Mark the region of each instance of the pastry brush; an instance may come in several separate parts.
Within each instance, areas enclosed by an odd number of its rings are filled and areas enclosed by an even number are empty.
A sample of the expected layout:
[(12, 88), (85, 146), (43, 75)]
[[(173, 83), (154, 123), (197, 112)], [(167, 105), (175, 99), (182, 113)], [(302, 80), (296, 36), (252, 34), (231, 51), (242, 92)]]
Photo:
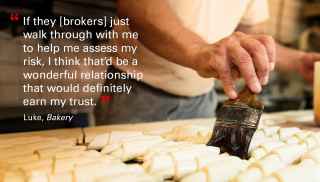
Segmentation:
[(247, 87), (244, 90), (240, 92), (237, 99), (225, 101), (222, 106), (217, 112), (217, 117), (215, 125), (212, 136), (210, 140), (207, 145), (219, 147), (222, 152), (226, 152), (232, 155), (238, 156), (243, 159), (247, 159), (249, 146), (254, 133), (257, 129), (262, 112), (264, 107), (262, 103), (257, 99), (257, 95), (253, 94)]

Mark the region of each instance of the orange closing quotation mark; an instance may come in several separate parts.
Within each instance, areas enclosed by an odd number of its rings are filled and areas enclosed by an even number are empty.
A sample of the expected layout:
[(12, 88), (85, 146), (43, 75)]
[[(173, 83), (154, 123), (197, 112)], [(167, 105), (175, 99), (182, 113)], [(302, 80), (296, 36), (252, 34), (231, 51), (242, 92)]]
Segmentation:
[(110, 101), (112, 97), (110, 96), (104, 96), (106, 95), (100, 97), (100, 99), (101, 102), (106, 102)]

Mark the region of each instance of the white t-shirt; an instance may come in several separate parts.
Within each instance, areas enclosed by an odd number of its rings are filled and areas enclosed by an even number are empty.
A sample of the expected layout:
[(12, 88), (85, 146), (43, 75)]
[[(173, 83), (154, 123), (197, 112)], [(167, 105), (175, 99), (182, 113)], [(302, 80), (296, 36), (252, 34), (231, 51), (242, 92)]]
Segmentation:
[[(232, 34), (240, 23), (247, 25), (253, 25), (261, 22), (267, 20), (269, 16), (267, 0), (169, 0), (170, 5), (179, 18), (183, 22), (184, 26), (200, 36), (209, 43), (214, 43)], [(123, 42), (123, 40), (117, 40), (112, 43), (119, 45), (124, 44), (134, 44), (138, 45), (138, 50), (134, 56), (139, 60), (139, 66), (116, 66), (121, 70), (129, 72), (136, 71), (141, 71), (144, 75), (143, 81), (148, 84), (154, 87), (175, 95), (184, 96), (195, 96), (207, 93), (212, 89), (213, 83), (213, 79), (208, 79), (200, 77), (194, 70), (173, 63), (155, 54), (138, 41), (130, 42)], [(116, 32), (126, 31), (130, 28), (126, 27), (127, 28), (115, 28)], [(123, 54), (116, 56), (130, 58), (130, 54)]]

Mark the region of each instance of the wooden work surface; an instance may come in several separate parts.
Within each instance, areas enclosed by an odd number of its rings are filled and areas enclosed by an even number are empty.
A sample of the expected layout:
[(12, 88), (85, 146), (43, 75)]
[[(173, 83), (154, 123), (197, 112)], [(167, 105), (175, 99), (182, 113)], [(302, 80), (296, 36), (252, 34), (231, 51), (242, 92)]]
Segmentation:
[[(160, 134), (167, 131), (171, 130), (174, 126), (189, 124), (200, 125), (204, 126), (213, 127), (215, 119), (213, 118), (211, 119), (199, 119), (183, 120), (167, 121), (147, 123), (128, 124), (114, 125), (109, 125), (94, 127), (85, 128), (85, 133), (88, 135), (93, 135), (110, 131), (142, 131), (151, 134)], [(310, 130), (315, 131), (320, 131), (320, 127), (316, 126), (313, 120), (313, 111), (291, 111), (289, 112), (283, 112), (275, 113), (263, 114), (261, 121), (261, 126), (275, 126), (275, 125), (283, 127), (298, 127), (302, 129)], [(47, 137), (55, 137), (64, 139), (69, 138), (74, 138), (78, 137), (81, 133), (81, 129), (77, 128), (71, 129), (61, 129), (51, 130), (32, 132), (14, 133), (8, 134), (0, 134), (0, 139), (10, 138), (15, 137), (40, 136)]]

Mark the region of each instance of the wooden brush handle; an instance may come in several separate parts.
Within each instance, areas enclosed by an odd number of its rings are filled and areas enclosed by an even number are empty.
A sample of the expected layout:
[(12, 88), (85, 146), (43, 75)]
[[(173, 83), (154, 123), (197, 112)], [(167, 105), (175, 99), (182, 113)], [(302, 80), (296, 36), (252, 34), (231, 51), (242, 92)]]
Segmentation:
[(239, 93), (239, 95), (237, 99), (239, 101), (243, 103), (245, 103), (249, 105), (251, 105), (253, 101), (254, 102), (256, 99), (256, 95), (252, 92), (246, 87)]
[(315, 63), (314, 82), (314, 111), (315, 119), (316, 123), (320, 126), (320, 61)]
[(254, 108), (258, 109), (262, 109), (264, 108), (263, 104), (259, 101), (257, 95), (252, 92), (251, 92), (249, 88), (245, 87), (239, 94), (237, 99), (233, 100), (226, 101), (228, 102), (226, 103), (231, 103), (238, 102), (242, 103)]

